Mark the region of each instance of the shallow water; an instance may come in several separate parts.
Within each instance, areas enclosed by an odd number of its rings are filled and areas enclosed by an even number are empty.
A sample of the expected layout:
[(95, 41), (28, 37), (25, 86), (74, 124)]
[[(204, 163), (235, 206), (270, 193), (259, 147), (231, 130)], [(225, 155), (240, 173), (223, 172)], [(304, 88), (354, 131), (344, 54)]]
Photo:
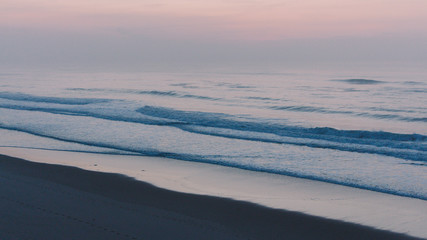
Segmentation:
[(427, 73), (408, 71), (399, 72), (367, 71), (362, 73), (335, 71), (274, 71), (262, 72), (213, 70), (193, 72), (88, 73), (65, 71), (60, 72), (32, 71), (3, 71), (0, 75), (0, 146), (7, 146), (116, 154), (129, 154), (167, 157), (178, 160), (197, 161), (313, 179), (423, 199), (427, 198)]

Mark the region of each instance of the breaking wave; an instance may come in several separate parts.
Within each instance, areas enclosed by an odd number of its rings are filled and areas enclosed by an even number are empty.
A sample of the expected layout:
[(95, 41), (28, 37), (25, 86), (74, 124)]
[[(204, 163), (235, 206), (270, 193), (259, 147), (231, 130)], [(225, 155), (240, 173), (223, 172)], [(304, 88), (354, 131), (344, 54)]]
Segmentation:
[(365, 85), (379, 84), (386, 83), (383, 81), (368, 79), (341, 79), (339, 80), (333, 80), (331, 81), (336, 81), (345, 82), (350, 84)]

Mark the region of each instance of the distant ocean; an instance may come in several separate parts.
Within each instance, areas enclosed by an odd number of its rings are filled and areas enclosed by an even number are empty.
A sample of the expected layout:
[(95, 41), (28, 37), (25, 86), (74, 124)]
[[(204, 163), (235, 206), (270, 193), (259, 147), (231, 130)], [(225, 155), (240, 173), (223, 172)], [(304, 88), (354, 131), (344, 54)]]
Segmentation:
[(165, 157), (178, 160), (204, 162), (257, 171), (300, 177), (427, 200), (427, 72), (371, 71), (367, 72), (307, 71), (283, 71), (253, 72), (249, 70), (229, 71), (213, 71), (185, 72), (90, 73), (70, 71), (0, 71), (0, 146), (114, 154), (124, 154)]

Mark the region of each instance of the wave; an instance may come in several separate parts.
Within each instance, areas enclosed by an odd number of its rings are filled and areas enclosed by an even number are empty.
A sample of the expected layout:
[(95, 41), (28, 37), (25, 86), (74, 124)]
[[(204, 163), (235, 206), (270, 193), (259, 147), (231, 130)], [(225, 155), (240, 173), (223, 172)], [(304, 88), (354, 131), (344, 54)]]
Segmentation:
[(407, 109), (393, 109), (381, 107), (370, 107), (366, 109), (376, 111), (390, 112), (397, 113), (397, 112), (410, 113), (416, 113), (416, 111)]
[(427, 122), (427, 117), (407, 117), (395, 114), (382, 114), (364, 113), (358, 113), (354, 115), (368, 117), (379, 119), (391, 119), (409, 122)]
[(196, 95), (184, 93), (182, 93), (175, 91), (170, 91), (148, 90), (143, 90), (121, 89), (113, 89), (91, 88), (67, 88), (67, 90), (76, 91), (100, 92), (124, 93), (131, 94), (151, 95), (162, 96), (170, 97), (185, 98), (191, 98), (205, 100), (214, 100), (212, 101), (220, 100), (220, 98), (216, 98), (205, 96)]
[[(411, 122), (427, 122), (427, 117), (410, 117), (393, 114), (370, 113), (364, 112), (361, 113), (348, 110), (336, 110), (323, 107), (307, 106), (294, 106), (269, 106), (268, 109), (277, 110), (299, 112), (333, 114), (348, 114), (356, 116), (368, 117), (378, 119), (390, 119)], [(9, 100), (40, 103), (52, 103), (66, 105), (83, 105), (109, 102), (113, 100), (109, 99), (89, 98), (73, 98), (53, 97), (39, 96), (21, 93), (0, 92), (0, 98)], [(152, 90), (146, 91), (122, 89), (83, 88), (68, 88), (68, 90), (79, 91), (102, 92), (114, 92), (125, 93), (142, 94), (162, 96), (182, 98), (189, 98), (214, 101), (221, 100), (221, 98), (216, 98), (204, 96), (180, 93), (173, 91), (162, 91)], [(414, 113), (414, 111), (402, 110), (390, 110), (379, 108), (371, 108), (368, 110), (381, 111)], [(247, 99), (251, 99), (267, 101), (277, 101), (281, 99), (257, 97), (247, 97)], [(22, 110), (36, 110), (39, 108), (28, 108), (22, 107)], [(18, 104), (13, 108), (18, 109)], [(60, 112), (63, 110), (57, 110)]]
[[(22, 127), (13, 127), (0, 124), (0, 128), (24, 132), (38, 136), (66, 142), (77, 143), (85, 145), (112, 149), (111, 151), (97, 152), (88, 151), (70, 150), (76, 152), (98, 153), (105, 154), (134, 155), (161, 157), (194, 162), (201, 162), (255, 171), (279, 174), (327, 182), (381, 192), (427, 200), (425, 193), (414, 191), (407, 189), (401, 189), (386, 185), (381, 186), (376, 184), (362, 181), (352, 181), (349, 179), (324, 175), (316, 175), (284, 168), (278, 168), (272, 165), (254, 164), (244, 161), (228, 161), (225, 156), (217, 156), (203, 155), (161, 151), (154, 149), (135, 148), (130, 146), (125, 146), (118, 144), (113, 144), (96, 141), (92, 141), (66, 138), (53, 135), (54, 134), (43, 133)], [(71, 151), (67, 150), (42, 148), (34, 148), (39, 149), (62, 151)], [(411, 165), (418, 163), (410, 163)]]
[(364, 90), (352, 88), (346, 88), (341, 90), (344, 92), (369, 92), (366, 90)]
[(335, 110), (331, 110), (326, 108), (321, 107), (305, 106), (271, 106), (270, 109), (277, 110), (283, 110), (301, 112), (316, 112), (320, 113), (339, 114), (354, 114), (354, 112), (350, 111)]
[[(346, 110), (337, 110), (329, 109), (324, 107), (304, 106), (271, 106), (270, 109), (276, 110), (280, 110), (298, 112), (316, 113), (333, 114), (346, 114), (355, 116), (359, 116), (372, 118), (377, 119), (390, 119), (403, 121), (410, 122), (427, 122), (427, 117), (409, 117), (396, 114), (384, 114), (376, 113), (358, 112)], [(370, 110), (379, 111), (385, 111), (399, 113), (397, 112), (411, 113), (415, 113), (414, 111), (404, 110), (391, 110), (393, 109), (388, 110), (377, 108), (370, 108)]]
[(81, 116), (85, 116), (115, 121), (129, 122), (145, 124), (150, 125), (160, 125), (158, 126), (179, 124), (181, 122), (171, 121), (167, 121), (159, 119), (152, 119), (140, 116), (135, 116), (130, 112), (126, 111), (122, 111), (118, 109), (113, 109), (113, 111), (109, 111), (108, 109), (97, 108), (83, 109), (68, 108), (46, 107), (24, 106), (20, 105), (4, 104), (0, 104), (0, 108), (18, 110), (30, 111), (43, 112), (55, 114), (66, 115)]
[(412, 93), (427, 93), (427, 88), (412, 88), (414, 89), (409, 89), (405, 90), (405, 92)]
[(322, 135), (326, 140), (328, 136), (339, 136), (352, 138), (356, 138), (360, 140), (367, 139), (375, 139), (399, 141), (427, 141), (427, 136), (416, 134), (404, 134), (384, 132), (378, 132), (354, 130), (339, 130), (327, 127), (307, 128), (274, 124), (269, 124), (263, 123), (232, 120), (232, 115), (221, 113), (202, 112), (190, 111), (184, 111), (161, 107), (147, 106), (134, 110), (137, 112), (147, 116), (155, 117), (157, 119), (151, 119), (138, 115), (131, 116), (132, 110), (129, 112), (121, 112), (119, 107), (116, 109), (110, 109), (90, 108), (86, 109), (78, 108), (69, 108), (47, 107), (27, 106), (7, 104), (0, 104), (0, 108), (12, 109), (19, 110), (36, 111), (60, 114), (87, 116), (110, 120), (140, 123), (152, 125), (192, 125), (223, 128), (229, 128), (237, 130), (242, 130), (258, 132), (274, 133), (279, 135), (295, 137), (302, 137), (307, 134), (317, 134)]
[(195, 89), (200, 88), (189, 83), (176, 83), (174, 84), (170, 84), (170, 86), (179, 87), (190, 89)]
[[(367, 170), (367, 176), (363, 167), (372, 163), (374, 168), (403, 163), (414, 164), (427, 162), (427, 136), (416, 134), (406, 134), (353, 130), (342, 130), (324, 127), (320, 128), (308, 128), (264, 122), (247, 122), (228, 114), (178, 110), (152, 106), (147, 106), (134, 109), (121, 109), (118, 101), (113, 104), (57, 107), (53, 109), (27, 106), (8, 106), (21, 111), (2, 110), (0, 128), (24, 132), (60, 141), (110, 149), (105, 153), (125, 151), (137, 155), (165, 157), (179, 160), (203, 162), (246, 169), (306, 178), (401, 195), (426, 199), (427, 194), (419, 183), (412, 188), (407, 181), (396, 186), (384, 184), (371, 177), (374, 170)], [(362, 173), (348, 176), (344, 173), (329, 172), (330, 168), (350, 168), (354, 166), (362, 165)], [(290, 162), (279, 160), (284, 157), (290, 158)], [(314, 170), (310, 170), (310, 163), (315, 164)], [(107, 119), (112, 121), (97, 120), (89, 118)], [(388, 158), (379, 157), (380, 155), (392, 157)], [(29, 111), (36, 111), (42, 113), (34, 113)], [(321, 165), (315, 165), (321, 160)]]
[(334, 81), (345, 82), (351, 84), (364, 85), (368, 85), (379, 84), (386, 83), (383, 81), (368, 79), (341, 79), (339, 80), (331, 80)]
[(161, 91), (153, 90), (151, 91), (137, 91), (134, 93), (143, 94), (153, 95), (166, 96), (179, 96), (179, 94), (177, 92), (173, 91)]
[[(175, 126), (187, 131), (202, 134), (256, 141), (279, 143), (320, 148), (327, 148), (346, 151), (378, 154), (406, 159), (422, 161), (427, 161), (427, 146), (425, 143), (427, 140), (427, 136), (416, 134), (402, 134), (386, 132), (378, 132), (355, 130), (340, 130), (326, 127), (318, 128), (307, 128), (274, 124), (270, 124), (255, 122), (233, 121), (232, 116), (220, 113), (212, 113), (183, 111), (165, 108), (148, 106), (136, 110), (145, 115), (162, 118), (171, 121), (180, 121)], [(252, 133), (262, 133), (265, 135), (254, 134)]]
[(407, 81), (403, 82), (403, 84), (408, 85), (424, 85), (424, 83), (423, 82), (411, 81)]
[(115, 121), (138, 123), (147, 125), (168, 126), (178, 128), (187, 132), (229, 138), (280, 144), (287, 144), (352, 152), (376, 154), (418, 161), (427, 161), (427, 136), (418, 134), (403, 134), (387, 132), (352, 130), (342, 130), (326, 127), (308, 128), (256, 121), (250, 122), (237, 119), (233, 116), (228, 114), (178, 110), (169, 108), (147, 106), (136, 108), (120, 107), (116, 101), (114, 105), (102, 106), (98, 105), (81, 107), (74, 106), (66, 107), (49, 107), (27, 106), (8, 104), (0, 104), (0, 108), (19, 110), (43, 112), (64, 115), (84, 116)]
[(325, 127), (318, 127), (314, 128), (309, 129), (318, 134), (327, 135), (347, 137), (358, 139), (386, 140), (396, 141), (403, 142), (423, 142), (427, 141), (427, 136), (418, 134), (400, 134), (388, 132), (376, 131), (372, 131), (350, 130), (338, 130), (333, 128)]
[(252, 86), (240, 84), (234, 84), (226, 82), (222, 82), (220, 83), (214, 84), (219, 87), (224, 87), (222, 86), (232, 89), (248, 89), (257, 88), (254, 86)]
[[(0, 123), (0, 128), (3, 129), (15, 131), (23, 132), (37, 136), (56, 140), (65, 142), (81, 144), (83, 145), (97, 147), (105, 148), (114, 150), (114, 152), (123, 152), (132, 153), (145, 156), (155, 156), (173, 158), (178, 159), (180, 158), (176, 158), (177, 153), (163, 152), (157, 151), (153, 149), (146, 149), (140, 148), (136, 149), (131, 147), (126, 147), (120, 146), (113, 144), (105, 143), (98, 141), (89, 141), (85, 140), (85, 141), (77, 139), (73, 139), (65, 137), (57, 136), (53, 134), (41, 133), (43, 132), (33, 129), (29, 129), (24, 127), (10, 126)], [(191, 157), (187, 159), (192, 159)], [(199, 158), (202, 156), (198, 156)]]
[(27, 94), (22, 93), (0, 92), (0, 98), (9, 100), (20, 101), (34, 102), (47, 103), (52, 103), (70, 105), (83, 105), (95, 103), (101, 103), (111, 101), (106, 99), (88, 98), (72, 98), (54, 97), (38, 96)]
[(252, 96), (248, 97), (243, 97), (246, 99), (256, 100), (267, 101), (282, 101), (280, 100), (284, 101), (281, 99), (275, 98), (263, 97), (259, 97)]

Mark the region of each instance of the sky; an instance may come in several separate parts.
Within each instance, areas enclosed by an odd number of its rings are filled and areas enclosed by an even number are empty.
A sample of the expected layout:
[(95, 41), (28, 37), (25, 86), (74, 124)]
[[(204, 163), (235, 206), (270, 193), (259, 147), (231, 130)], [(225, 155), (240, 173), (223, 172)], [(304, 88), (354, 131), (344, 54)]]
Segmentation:
[(427, 0), (217, 0), (72, 0), (0, 0), (0, 64), (5, 66), (10, 65), (22, 65), (105, 66), (105, 67), (194, 64), (205, 65), (245, 63), (254, 65), (269, 64), (301, 64), (377, 62), (427, 63)]

